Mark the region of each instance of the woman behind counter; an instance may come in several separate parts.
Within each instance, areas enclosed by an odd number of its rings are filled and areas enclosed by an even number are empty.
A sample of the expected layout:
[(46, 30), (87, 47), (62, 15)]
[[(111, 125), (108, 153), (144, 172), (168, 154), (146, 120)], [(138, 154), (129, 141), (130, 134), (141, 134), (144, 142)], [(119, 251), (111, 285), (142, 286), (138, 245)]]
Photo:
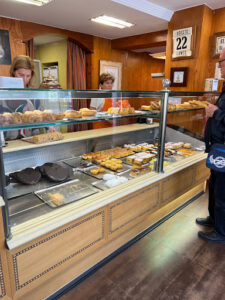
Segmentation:
[[(10, 68), (10, 77), (23, 78), (24, 88), (33, 88), (32, 83), (35, 77), (35, 73), (33, 60), (29, 56), (21, 55), (17, 55), (13, 60), (12, 64)], [(38, 109), (40, 110), (40, 100), (36, 100), (32, 101), (28, 99), (26, 100), (14, 100), (2, 101), (0, 105), (0, 113), (9, 112), (9, 113), (18, 112), (23, 113), (27, 111), (32, 111)], [(29, 136), (40, 133), (39, 129), (25, 129), (18, 131), (16, 130), (5, 133), (5, 138), (10, 140), (20, 138), (25, 136)], [(49, 131), (55, 131), (54, 129), (52, 130)]]
[[(100, 112), (107, 112), (109, 108), (114, 107), (121, 107), (125, 108), (130, 107), (128, 100), (120, 100), (116, 102), (114, 99), (94, 98), (96, 99), (91, 99), (90, 108), (90, 109), (94, 109)], [(115, 78), (109, 73), (102, 73), (99, 78), (99, 84), (100, 90), (112, 90), (113, 84), (115, 80)], [(108, 121), (104, 121), (102, 122), (97, 122), (92, 125), (94, 129), (116, 126), (117, 125), (114, 121), (113, 123)]]

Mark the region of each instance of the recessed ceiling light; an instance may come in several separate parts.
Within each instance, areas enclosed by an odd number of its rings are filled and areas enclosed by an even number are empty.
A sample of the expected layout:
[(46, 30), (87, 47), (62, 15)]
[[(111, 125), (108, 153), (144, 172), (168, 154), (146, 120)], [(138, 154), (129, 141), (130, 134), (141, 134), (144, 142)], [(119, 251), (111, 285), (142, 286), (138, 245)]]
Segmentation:
[(95, 18), (91, 18), (91, 21), (99, 23), (110, 26), (115, 27), (122, 29), (126, 27), (131, 27), (135, 25), (127, 22), (113, 17), (105, 16), (107, 15), (103, 15)]
[(28, 4), (39, 6), (42, 6), (49, 3), (50, 2), (54, 1), (52, 0), (13, 0), (15, 1)]

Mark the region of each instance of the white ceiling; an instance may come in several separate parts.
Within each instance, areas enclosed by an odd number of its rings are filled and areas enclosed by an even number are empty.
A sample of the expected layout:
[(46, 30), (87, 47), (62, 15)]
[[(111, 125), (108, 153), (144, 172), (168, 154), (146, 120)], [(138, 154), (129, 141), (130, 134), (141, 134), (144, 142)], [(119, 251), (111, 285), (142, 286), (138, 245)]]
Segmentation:
[[(225, 6), (225, 0), (168, 0), (82, 0), (56, 0), (42, 7), (38, 7), (9, 0), (0, 0), (0, 15), (6, 17), (18, 19), (65, 29), (85, 33), (110, 39), (118, 38), (152, 32), (167, 29), (168, 25), (168, 20), (174, 11), (183, 9), (189, 7), (205, 4), (214, 9), (220, 8)], [(118, 29), (94, 23), (89, 19), (103, 14), (116, 17), (135, 24), (133, 27), (125, 29)]]

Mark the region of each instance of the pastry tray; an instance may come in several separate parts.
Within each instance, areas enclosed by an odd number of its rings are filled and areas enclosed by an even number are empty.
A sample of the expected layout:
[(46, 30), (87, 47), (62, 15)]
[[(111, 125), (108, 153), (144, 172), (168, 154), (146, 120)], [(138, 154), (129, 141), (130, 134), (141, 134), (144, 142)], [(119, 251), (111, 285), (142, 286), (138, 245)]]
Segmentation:
[[(45, 189), (34, 192), (35, 195), (37, 196), (48, 205), (55, 208), (56, 207), (64, 205), (81, 199), (89, 196), (98, 192), (99, 192), (99, 190), (91, 186), (81, 182), (80, 182), (79, 178), (62, 184)], [(58, 193), (62, 194), (65, 198), (65, 202), (62, 204), (57, 206), (57, 205), (52, 202), (49, 196), (49, 193)]]
[(33, 141), (33, 137), (27, 137), (20, 139), (22, 140), (29, 143), (36, 144), (43, 144), (57, 141), (65, 139), (64, 138), (64, 137), (52, 140), (42, 142), (38, 142), (38, 143)]
[(132, 168), (128, 165), (123, 163), (123, 167), (121, 169), (113, 170), (110, 169), (106, 167), (99, 164), (96, 166), (98, 166), (102, 167), (108, 171), (110, 171), (115, 174), (116, 173), (121, 173), (131, 169)]

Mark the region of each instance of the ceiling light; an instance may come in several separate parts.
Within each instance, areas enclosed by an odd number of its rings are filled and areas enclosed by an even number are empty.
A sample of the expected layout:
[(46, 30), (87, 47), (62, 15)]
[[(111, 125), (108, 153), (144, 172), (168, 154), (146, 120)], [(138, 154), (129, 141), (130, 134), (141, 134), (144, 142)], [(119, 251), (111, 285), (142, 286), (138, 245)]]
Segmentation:
[(15, 0), (15, 1), (24, 3), (38, 6), (42, 6), (49, 3), (50, 2), (54, 1), (52, 0)]
[(129, 23), (125, 21), (112, 17), (110, 17), (105, 15), (94, 18), (91, 18), (91, 21), (99, 23), (110, 26), (115, 27), (122, 29), (126, 27), (131, 27), (135, 25), (130, 23)]

